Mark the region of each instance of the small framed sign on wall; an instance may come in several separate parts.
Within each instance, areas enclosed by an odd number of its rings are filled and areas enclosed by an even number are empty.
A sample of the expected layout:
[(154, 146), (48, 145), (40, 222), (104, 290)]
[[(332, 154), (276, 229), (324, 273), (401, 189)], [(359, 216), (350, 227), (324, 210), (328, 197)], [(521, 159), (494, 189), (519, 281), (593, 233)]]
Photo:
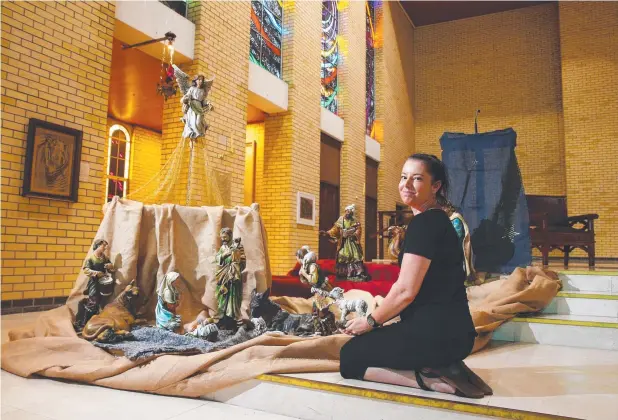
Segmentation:
[(311, 194), (301, 192), (297, 192), (297, 223), (300, 224), (312, 226), (315, 226), (315, 196)]
[(68, 201), (77, 202), (78, 198), (79, 175), (82, 139), (82, 132), (74, 129), (32, 118), (29, 122), (22, 194), (27, 197), (35, 197)]

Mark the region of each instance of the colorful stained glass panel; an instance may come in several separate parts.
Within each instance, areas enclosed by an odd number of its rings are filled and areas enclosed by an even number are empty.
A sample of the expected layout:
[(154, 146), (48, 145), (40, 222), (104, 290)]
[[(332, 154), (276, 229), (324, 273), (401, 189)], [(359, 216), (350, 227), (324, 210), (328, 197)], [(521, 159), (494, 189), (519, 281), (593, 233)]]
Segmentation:
[(282, 77), (281, 73), (282, 63), (281, 57), (282, 37), (282, 26), (283, 4), (281, 0), (252, 0), (250, 44), (250, 60), (264, 68), (271, 73), (280, 78)]
[(374, 49), (376, 21), (376, 5), (374, 1), (367, 1), (366, 4), (366, 134), (375, 139), (375, 120), (376, 116), (375, 109), (375, 51)]
[(339, 58), (338, 35), (338, 17), (337, 0), (324, 0), (322, 3), (322, 52), (321, 75), (322, 82), (321, 95), (321, 106), (336, 114), (338, 111), (338, 102), (337, 98), (338, 88), (338, 79), (337, 75)]

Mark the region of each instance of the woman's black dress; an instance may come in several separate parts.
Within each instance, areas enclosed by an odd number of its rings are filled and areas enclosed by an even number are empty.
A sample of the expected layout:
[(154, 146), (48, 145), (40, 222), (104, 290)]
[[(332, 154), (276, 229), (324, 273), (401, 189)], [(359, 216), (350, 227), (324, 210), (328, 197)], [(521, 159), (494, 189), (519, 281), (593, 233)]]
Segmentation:
[(368, 367), (389, 368), (403, 370), (414, 370), (427, 367), (438, 368), (463, 359), (470, 354), (476, 334), (469, 310), (464, 283), (465, 275), (463, 268), (463, 251), (459, 244), (457, 234), (445, 212), (438, 209), (431, 209), (415, 216), (408, 225), (403, 248), (399, 258), (400, 266), (404, 254), (409, 253), (419, 255), (432, 260), (418, 294), (412, 303), (401, 312), (401, 322), (377, 329), (353, 338), (342, 347), (340, 354), (340, 371), (343, 378), (362, 379)]

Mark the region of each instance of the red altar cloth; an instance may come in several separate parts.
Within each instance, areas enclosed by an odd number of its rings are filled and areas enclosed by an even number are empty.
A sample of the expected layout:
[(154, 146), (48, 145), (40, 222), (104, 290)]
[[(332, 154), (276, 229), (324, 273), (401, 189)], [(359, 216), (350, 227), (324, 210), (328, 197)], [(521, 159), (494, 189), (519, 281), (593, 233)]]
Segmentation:
[[(366, 269), (371, 278), (371, 281), (365, 282), (356, 282), (341, 280), (336, 280), (335, 271), (335, 260), (318, 260), (317, 262), (325, 276), (327, 276), (330, 284), (334, 287), (340, 287), (345, 291), (354, 289), (367, 291), (374, 296), (386, 296), (393, 284), (397, 279), (399, 274), (399, 267), (395, 264), (390, 265), (384, 264), (365, 263)], [(307, 298), (311, 296), (310, 287), (300, 282), (298, 271), (301, 266), (297, 263), (295, 267), (284, 276), (273, 276), (271, 295), (276, 296), (281, 296), (300, 297)]]

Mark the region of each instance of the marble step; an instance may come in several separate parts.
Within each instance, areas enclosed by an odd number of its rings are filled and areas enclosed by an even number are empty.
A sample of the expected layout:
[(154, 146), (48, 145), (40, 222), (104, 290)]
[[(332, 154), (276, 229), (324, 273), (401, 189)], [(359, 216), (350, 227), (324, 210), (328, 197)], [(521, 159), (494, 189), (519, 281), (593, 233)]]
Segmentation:
[[(399, 420), (469, 420), (481, 418), (496, 419), (533, 419), (537, 420), (571, 419), (575, 418), (528, 411), (520, 409), (488, 405), (491, 396), (478, 400), (466, 399), (455, 396), (383, 384), (344, 380), (336, 373), (316, 373), (312, 374), (262, 375), (254, 379), (202, 397), (209, 400), (249, 409), (306, 420), (339, 419), (372, 420), (380, 419)], [(354, 387), (346, 382), (355, 382)]]
[(618, 271), (581, 271), (567, 270), (565, 271), (559, 271), (558, 274), (562, 282), (562, 292), (579, 292), (603, 294), (618, 294)]
[(262, 375), (256, 379), (203, 396), (207, 399), (256, 410), (308, 420), (328, 419), (353, 419), (358, 420), (395, 419), (415, 420), (491, 418), (526, 419), (580, 419), (613, 420), (618, 409), (618, 384), (609, 373), (618, 368), (618, 352), (601, 350), (514, 343), (492, 342), (487, 349), (469, 356), (465, 362), (494, 389), (494, 395), (475, 400), (413, 388), (341, 378), (338, 372)]
[(598, 294), (583, 292), (562, 292), (562, 290), (542, 312), (544, 314), (575, 315), (597, 316), (606, 317), (618, 317), (618, 294)]
[(559, 314), (539, 314), (526, 317), (518, 317), (504, 324), (494, 332), (492, 340), (528, 343), (533, 343), (549, 345), (611, 350), (618, 350), (618, 316), (610, 316), (569, 315)]

